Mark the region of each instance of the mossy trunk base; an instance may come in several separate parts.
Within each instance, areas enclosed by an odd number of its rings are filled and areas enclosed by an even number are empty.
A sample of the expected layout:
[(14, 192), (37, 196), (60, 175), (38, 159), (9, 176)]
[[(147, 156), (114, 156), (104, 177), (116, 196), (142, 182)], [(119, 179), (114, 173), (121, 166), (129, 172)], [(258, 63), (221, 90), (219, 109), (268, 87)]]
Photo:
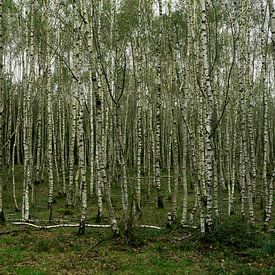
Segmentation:
[(83, 220), (84, 221), (80, 221), (80, 223), (78, 233), (80, 235), (84, 235), (85, 233), (85, 221)]
[(102, 221), (102, 214), (98, 211), (96, 218), (96, 222), (99, 223)]

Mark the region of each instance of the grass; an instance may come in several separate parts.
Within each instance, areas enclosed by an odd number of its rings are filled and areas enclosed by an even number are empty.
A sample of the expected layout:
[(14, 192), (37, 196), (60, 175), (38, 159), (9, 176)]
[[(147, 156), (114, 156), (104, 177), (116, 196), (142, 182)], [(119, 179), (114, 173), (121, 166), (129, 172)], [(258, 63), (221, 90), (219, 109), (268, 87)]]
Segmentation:
[[(135, 229), (128, 238), (124, 233), (118, 239), (112, 239), (110, 229), (96, 229), (86, 228), (86, 235), (77, 235), (77, 228), (61, 228), (50, 230), (39, 230), (32, 228), (7, 224), (0, 227), (0, 274), (117, 274), (275, 274), (275, 233), (264, 233), (257, 227), (251, 227), (237, 218), (224, 219), (222, 225), (215, 225), (213, 232), (202, 239), (198, 230), (184, 229), (176, 226), (170, 230)], [(144, 204), (147, 203), (143, 210), (143, 223), (160, 225), (164, 226), (170, 203), (165, 198), (165, 209), (156, 209), (155, 203), (148, 202), (143, 198)], [(36, 204), (32, 212), (32, 217), (47, 221), (48, 216), (47, 203), (47, 193), (48, 187), (46, 181), (37, 186), (36, 193)], [(79, 208), (71, 209), (65, 208), (65, 198), (56, 196), (56, 203), (54, 207), (54, 219), (59, 220), (63, 219), (77, 222), (79, 218)], [(7, 185), (4, 194), (5, 213), (7, 220), (20, 219), (20, 213), (15, 213), (12, 201), (11, 186)], [(95, 197), (89, 201), (88, 222), (95, 223), (96, 212)], [(17, 167), (16, 174), (18, 202), (20, 202), (22, 171), (21, 167)], [(114, 188), (114, 199), (118, 213), (121, 207), (118, 188)], [(10, 232), (2, 235), (1, 232)], [(103, 223), (109, 222), (107, 218)], [(164, 198), (168, 197), (164, 193)]]
[[(215, 243), (211, 244), (202, 242), (196, 236), (185, 239), (191, 233), (183, 230), (160, 231), (156, 232), (148, 229), (137, 230), (133, 243), (123, 237), (114, 240), (110, 238), (110, 232), (106, 230), (88, 230), (84, 236), (77, 235), (74, 229), (64, 228), (50, 231), (43, 231), (31, 230), (15, 234), (1, 235), (0, 240), (0, 274), (64, 274), (68, 272), (72, 274), (110, 274), (114, 273), (121, 274), (237, 274), (274, 274), (274, 246), (275, 240), (274, 236), (265, 235), (263, 243), (256, 248), (250, 248), (238, 250)], [(9, 228), (2, 228), (2, 231), (16, 229), (8, 225)]]

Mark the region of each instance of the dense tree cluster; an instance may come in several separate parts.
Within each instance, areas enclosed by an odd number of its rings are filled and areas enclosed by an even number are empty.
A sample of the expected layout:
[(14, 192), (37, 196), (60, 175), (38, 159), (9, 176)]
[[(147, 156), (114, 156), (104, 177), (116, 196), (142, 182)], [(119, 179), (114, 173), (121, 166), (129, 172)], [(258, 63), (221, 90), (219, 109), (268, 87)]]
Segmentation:
[[(186, 226), (198, 225), (202, 232), (211, 230), (213, 219), (226, 215), (239, 214), (251, 223), (259, 222), (267, 227), (271, 219), (272, 202), (275, 173), (275, 95), (274, 91), (275, 55), (275, 12), (272, 0), (207, 1), (203, 0), (182, 1), (124, 0), (72, 0), (68, 1), (0, 0), (0, 153), (1, 169), (7, 171), (11, 168), (15, 209), (22, 210), (22, 220), (29, 221), (35, 186), (43, 179), (47, 180), (49, 189), (48, 204), (50, 221), (54, 210), (54, 198), (58, 193), (66, 196), (67, 207), (80, 207), (80, 233), (85, 231), (87, 208), (91, 200), (96, 200), (98, 221), (102, 220), (104, 204), (108, 210), (113, 234), (119, 233), (118, 215), (122, 216), (126, 228), (137, 225), (145, 206), (143, 198), (155, 201), (156, 208), (169, 208), (167, 226), (177, 221)], [(16, 196), (14, 165), (24, 165), (20, 202)], [(118, 213), (112, 201), (112, 189), (119, 184), (122, 211)], [(0, 210), (3, 221), (5, 207), (1, 198), (6, 195), (1, 186), (4, 179), (0, 179)]]

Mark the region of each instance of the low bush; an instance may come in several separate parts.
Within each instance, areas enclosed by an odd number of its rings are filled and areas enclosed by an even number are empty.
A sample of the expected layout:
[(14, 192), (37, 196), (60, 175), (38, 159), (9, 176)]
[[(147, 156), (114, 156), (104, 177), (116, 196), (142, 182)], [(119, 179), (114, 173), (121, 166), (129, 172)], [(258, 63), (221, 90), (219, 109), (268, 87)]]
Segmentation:
[(275, 232), (272, 232), (270, 237), (270, 241), (269, 239), (266, 243), (265, 241), (264, 247), (264, 250), (268, 255), (275, 256)]
[(214, 222), (213, 224), (212, 231), (208, 232), (201, 238), (202, 242), (221, 245), (221, 246), (225, 246), (239, 250), (245, 250), (249, 248), (253, 248), (261, 246), (262, 243), (260, 234), (255, 227), (245, 221), (244, 221), (239, 218), (233, 217), (229, 217), (221, 222)]

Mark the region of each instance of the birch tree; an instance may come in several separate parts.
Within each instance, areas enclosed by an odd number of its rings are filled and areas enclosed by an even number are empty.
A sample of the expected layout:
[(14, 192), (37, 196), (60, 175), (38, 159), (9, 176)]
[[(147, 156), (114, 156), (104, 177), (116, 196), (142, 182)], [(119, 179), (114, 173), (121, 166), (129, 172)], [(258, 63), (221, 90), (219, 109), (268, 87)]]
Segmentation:
[[(2, 28), (3, 22), (2, 24), (3, 16), (3, 1), (1, 0), (0, 3), (0, 148), (0, 168), (2, 171), (3, 161), (3, 156), (2, 152), (3, 148), (3, 112), (4, 108), (3, 93), (3, 46), (3, 32)], [(3, 206), (2, 192), (4, 191), (2, 189), (3, 179), (1, 175), (0, 180), (0, 223), (4, 223), (5, 221), (4, 211)]]

